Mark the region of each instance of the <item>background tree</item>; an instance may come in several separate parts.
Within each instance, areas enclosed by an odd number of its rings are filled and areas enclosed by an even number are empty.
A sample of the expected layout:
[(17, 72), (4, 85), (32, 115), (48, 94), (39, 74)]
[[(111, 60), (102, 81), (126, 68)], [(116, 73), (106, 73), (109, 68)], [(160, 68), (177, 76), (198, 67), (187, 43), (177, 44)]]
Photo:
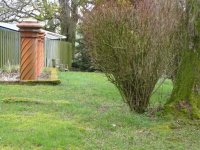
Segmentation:
[(7, 22), (20, 21), (21, 18), (25, 18), (29, 17), (33, 16), (31, 17), (35, 16), (34, 8), (29, 6), (31, 5), (29, 4), (33, 4), (31, 0), (15, 0), (17, 1), (11, 0), (0, 0), (0, 8), (1, 6), (0, 13), (0, 20), (4, 22)]
[(77, 70), (83, 71), (87, 71), (92, 72), (96, 70), (94, 65), (93, 64), (89, 54), (88, 51), (85, 40), (84, 39), (83, 33), (82, 32), (80, 28), (78, 28), (77, 33), (77, 37), (76, 41), (77, 41), (76, 49), (74, 58), (74, 62), (72, 63), (72, 67)]
[(59, 4), (55, 1), (41, 0), (37, 0), (36, 2), (35, 0), (33, 7), (34, 5), (35, 11), (36, 9), (39, 13), (38, 14), (34, 16), (34, 18), (40, 21), (45, 21), (45, 26), (44, 28), (49, 31), (54, 32), (59, 32), (60, 28), (60, 21), (61, 23), (60, 17), (60, 13), (59, 15), (60, 8)]
[(58, 17), (59, 15), (59, 4), (53, 1), (43, 0), (35, 0), (37, 1), (29, 0), (0, 0), (0, 8), (1, 6), (0, 13), (0, 21), (5, 22), (19, 22), (23, 20), (25, 18), (34, 18), (45, 23), (45, 27), (44, 28), (49, 31), (55, 32), (57, 27), (59, 27), (60, 23), (60, 21)]
[(77, 25), (80, 20), (82, 20), (82, 16), (83, 12), (87, 11), (88, 13), (88, 8), (89, 10), (91, 6), (92, 8), (93, 2), (92, 0), (59, 0), (60, 7), (60, 11), (61, 29), (61, 34), (65, 35), (67, 37), (67, 41), (72, 43), (72, 49), (74, 50), (73, 55), (74, 57), (75, 52), (76, 34)]

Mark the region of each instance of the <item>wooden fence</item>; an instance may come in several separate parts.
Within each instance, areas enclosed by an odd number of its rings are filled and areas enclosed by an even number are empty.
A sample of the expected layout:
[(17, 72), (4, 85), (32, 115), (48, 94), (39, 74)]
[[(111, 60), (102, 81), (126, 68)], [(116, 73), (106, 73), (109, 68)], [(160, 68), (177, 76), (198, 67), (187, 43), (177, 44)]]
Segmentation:
[[(0, 27), (0, 68), (2, 68), (8, 65), (14, 65), (12, 66), (19, 65), (20, 59), (20, 33), (16, 31), (10, 30), (3, 28)], [(47, 67), (51, 67), (52, 65), (52, 59), (54, 59), (61, 64), (68, 65), (69, 68), (71, 66), (72, 58), (72, 51), (71, 44), (67, 42), (59, 40), (54, 40), (47, 38), (45, 38), (45, 66)]]

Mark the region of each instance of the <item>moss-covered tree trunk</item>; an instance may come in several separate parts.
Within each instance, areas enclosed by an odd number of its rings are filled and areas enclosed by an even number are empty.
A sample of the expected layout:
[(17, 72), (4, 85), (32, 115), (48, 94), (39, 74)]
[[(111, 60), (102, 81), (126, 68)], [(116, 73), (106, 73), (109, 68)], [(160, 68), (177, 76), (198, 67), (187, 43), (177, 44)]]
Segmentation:
[(190, 118), (200, 118), (200, 95), (198, 87), (199, 87), (199, 83), (197, 82), (200, 82), (198, 78), (199, 74), (200, 59), (196, 53), (191, 51), (186, 51), (188, 52), (184, 52), (184, 57), (183, 55), (182, 63), (180, 67), (177, 75), (177, 79), (174, 85), (174, 88), (171, 97), (169, 101), (166, 105), (166, 108), (167, 112), (173, 113), (175, 115), (185, 115), (189, 117)]
[(186, 7), (186, 24), (185, 22), (186, 27), (184, 31), (186, 32), (185, 49), (184, 51), (183, 51), (181, 64), (178, 70), (175, 83), (174, 84), (174, 88), (170, 99), (166, 105), (166, 112), (171, 113), (178, 116), (182, 115), (187, 116), (190, 118), (200, 118), (200, 89), (199, 91), (200, 83), (200, 2), (197, 0), (187, 0)]

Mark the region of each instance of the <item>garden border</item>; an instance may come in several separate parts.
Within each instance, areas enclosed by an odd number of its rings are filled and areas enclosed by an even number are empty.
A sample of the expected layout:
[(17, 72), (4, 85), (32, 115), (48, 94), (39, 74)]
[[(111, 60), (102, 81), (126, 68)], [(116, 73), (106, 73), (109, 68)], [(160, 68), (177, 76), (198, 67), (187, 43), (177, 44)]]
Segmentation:
[(4, 84), (13, 85), (13, 84), (20, 85), (57, 85), (61, 84), (61, 82), (58, 78), (58, 70), (55, 68), (49, 68), (50, 72), (51, 72), (50, 74), (50, 78), (47, 80), (25, 80), (9, 81), (0, 81), (0, 84)]

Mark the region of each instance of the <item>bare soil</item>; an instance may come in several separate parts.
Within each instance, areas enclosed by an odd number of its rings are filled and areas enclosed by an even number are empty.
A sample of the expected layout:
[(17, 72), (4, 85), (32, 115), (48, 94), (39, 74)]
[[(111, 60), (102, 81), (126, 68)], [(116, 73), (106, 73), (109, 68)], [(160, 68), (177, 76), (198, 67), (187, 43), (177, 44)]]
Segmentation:
[(50, 71), (45, 71), (47, 72), (42, 72), (38, 78), (38, 80), (48, 80), (50, 77), (50, 73), (51, 75)]
[[(19, 81), (20, 79), (20, 75), (19, 71), (5, 72), (7, 71), (0, 71), (0, 81)], [(37, 80), (46, 80), (50, 78), (50, 72), (45, 72), (41, 73), (41, 74), (38, 78)]]
[(0, 81), (18, 81), (19, 79), (19, 71), (14, 71), (10, 72), (0, 71)]

